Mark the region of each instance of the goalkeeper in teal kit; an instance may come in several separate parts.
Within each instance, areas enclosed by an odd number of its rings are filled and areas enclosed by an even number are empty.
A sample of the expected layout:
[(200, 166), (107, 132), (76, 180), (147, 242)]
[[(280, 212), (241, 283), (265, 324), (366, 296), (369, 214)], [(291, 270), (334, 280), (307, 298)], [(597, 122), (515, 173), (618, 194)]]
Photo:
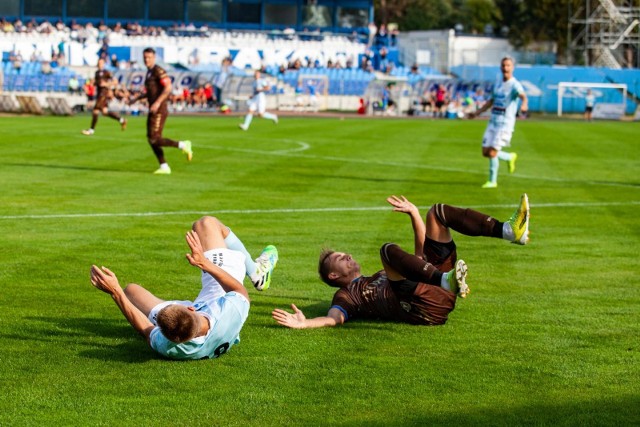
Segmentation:
[(242, 283), (245, 275), (249, 277), (256, 288), (261, 291), (269, 287), (273, 270), (278, 260), (278, 253), (274, 246), (267, 246), (255, 261), (251, 258), (244, 245), (232, 231), (216, 218), (205, 216), (196, 222), (186, 236), (191, 253), (186, 255), (188, 262), (202, 271), (202, 289), (194, 301), (162, 300), (138, 284), (130, 284), (123, 289), (114, 273), (107, 268), (93, 265), (91, 269), (91, 285), (110, 295), (128, 321), (147, 341), (153, 349), (163, 356), (173, 359), (201, 359), (216, 358), (227, 352), (229, 348), (240, 341), (239, 334), (249, 312), (249, 295)]

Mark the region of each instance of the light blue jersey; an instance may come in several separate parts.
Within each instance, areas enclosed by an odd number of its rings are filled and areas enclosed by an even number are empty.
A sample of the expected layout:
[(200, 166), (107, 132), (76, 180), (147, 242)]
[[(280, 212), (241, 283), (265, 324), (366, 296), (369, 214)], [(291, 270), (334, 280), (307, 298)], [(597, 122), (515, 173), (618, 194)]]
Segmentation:
[(525, 92), (521, 83), (513, 77), (504, 82), (502, 76), (499, 76), (495, 83), (492, 95), (493, 104), (491, 111), (491, 116), (489, 122), (489, 126), (502, 131), (513, 132), (515, 126), (519, 95)]
[(197, 301), (192, 304), (185, 302), (177, 302), (185, 305), (193, 305), (198, 312), (206, 316), (210, 323), (210, 328), (206, 336), (199, 337), (180, 344), (168, 340), (161, 332), (160, 327), (155, 327), (150, 334), (150, 343), (152, 348), (161, 354), (172, 359), (189, 359), (194, 360), (206, 358), (216, 358), (227, 352), (229, 348), (240, 341), (239, 333), (249, 313), (249, 302), (245, 297), (235, 292), (230, 292), (209, 303)]
[(253, 88), (253, 96), (255, 97), (262, 94), (263, 95), (265, 90), (269, 85), (267, 81), (263, 78), (259, 78), (254, 81)]

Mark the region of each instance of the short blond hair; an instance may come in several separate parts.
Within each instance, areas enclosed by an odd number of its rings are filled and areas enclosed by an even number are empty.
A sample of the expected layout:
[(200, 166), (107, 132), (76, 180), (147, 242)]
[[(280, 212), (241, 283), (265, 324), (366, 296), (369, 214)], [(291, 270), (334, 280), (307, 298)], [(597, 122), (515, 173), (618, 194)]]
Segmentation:
[(200, 320), (196, 313), (189, 310), (187, 307), (180, 304), (171, 304), (161, 309), (157, 316), (156, 321), (163, 335), (172, 342), (181, 343), (191, 340), (197, 336), (200, 326)]

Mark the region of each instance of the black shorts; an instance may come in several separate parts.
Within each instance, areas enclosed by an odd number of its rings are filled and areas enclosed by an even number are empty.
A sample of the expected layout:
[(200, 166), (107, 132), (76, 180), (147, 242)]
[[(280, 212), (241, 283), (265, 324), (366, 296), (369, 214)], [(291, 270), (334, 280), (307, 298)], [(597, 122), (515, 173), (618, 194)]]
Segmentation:
[(593, 107), (589, 106), (588, 105), (585, 109), (585, 112), (589, 113), (593, 111)]
[(423, 256), (425, 260), (435, 266), (439, 270), (443, 272), (447, 272), (454, 268), (457, 259), (457, 254), (456, 245), (453, 240), (446, 243), (438, 242), (426, 237), (423, 248)]

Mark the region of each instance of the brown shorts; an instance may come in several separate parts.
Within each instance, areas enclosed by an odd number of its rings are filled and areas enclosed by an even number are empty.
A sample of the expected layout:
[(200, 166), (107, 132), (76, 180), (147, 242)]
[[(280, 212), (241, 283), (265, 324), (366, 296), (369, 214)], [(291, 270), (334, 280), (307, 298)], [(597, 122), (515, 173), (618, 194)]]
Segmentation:
[(436, 286), (419, 283), (410, 299), (411, 310), (407, 312), (405, 322), (417, 325), (441, 325), (446, 323), (449, 313), (455, 308), (456, 296), (452, 293), (440, 287)]
[(108, 90), (103, 90), (105, 91), (99, 91), (94, 108), (94, 110), (103, 110), (101, 109), (107, 108), (109, 101)]
[(147, 120), (147, 138), (150, 142), (158, 140), (162, 138), (162, 134), (165, 122), (168, 116), (168, 109), (165, 103), (163, 106), (161, 106), (157, 113), (149, 113)]
[(453, 241), (446, 243), (439, 242), (426, 238), (423, 249), (423, 256), (425, 260), (435, 266), (439, 270), (443, 272), (448, 272), (453, 268), (457, 260), (457, 254), (455, 242)]

